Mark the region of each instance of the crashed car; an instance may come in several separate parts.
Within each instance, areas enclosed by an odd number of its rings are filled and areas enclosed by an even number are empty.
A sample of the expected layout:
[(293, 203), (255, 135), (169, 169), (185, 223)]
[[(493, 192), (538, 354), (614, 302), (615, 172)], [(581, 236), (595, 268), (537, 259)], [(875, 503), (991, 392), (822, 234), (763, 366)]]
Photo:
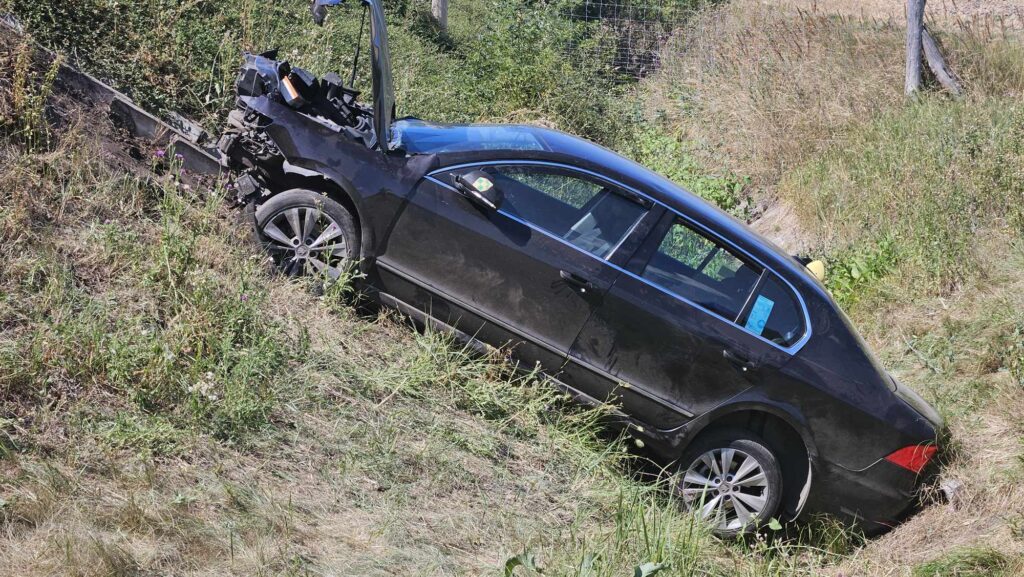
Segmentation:
[[(803, 264), (722, 211), (648, 169), (581, 138), (536, 126), (435, 124), (412, 118), (396, 119), (385, 17), (380, 0), (365, 0), (372, 65), (372, 107), (359, 102), (360, 93), (334, 73), (319, 78), (270, 54), (247, 54), (237, 81), (237, 105), (220, 145), (227, 166), (234, 172), (238, 199), (252, 208), (256, 233), (280, 269), (287, 275), (317, 274), (339, 279), (351, 265), (361, 267), (365, 293), (425, 324), (446, 330), (473, 344), (506, 348), (523, 367), (542, 367), (553, 383), (584, 403), (611, 405), (618, 425), (676, 471), (674, 487), (681, 501), (724, 536), (737, 535), (772, 519), (788, 521), (826, 512), (874, 532), (897, 523), (915, 503), (915, 493), (934, 468), (941, 421), (935, 410), (883, 369), (817, 278)], [(312, 10), (319, 23), (334, 0), (316, 0)]]

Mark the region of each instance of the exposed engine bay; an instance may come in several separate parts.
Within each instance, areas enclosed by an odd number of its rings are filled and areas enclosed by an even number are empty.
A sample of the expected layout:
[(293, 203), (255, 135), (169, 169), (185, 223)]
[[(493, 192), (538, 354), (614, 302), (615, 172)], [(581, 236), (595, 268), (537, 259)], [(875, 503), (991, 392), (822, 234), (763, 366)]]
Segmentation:
[(275, 188), (273, 182), (289, 171), (286, 158), (265, 129), (274, 121), (252, 105), (257, 99), (284, 105), (306, 118), (339, 135), (344, 135), (370, 149), (376, 146), (376, 137), (373, 127), (373, 109), (356, 101), (361, 92), (345, 85), (338, 73), (331, 72), (319, 79), (307, 70), (290, 65), (286, 60), (276, 60), (276, 50), (260, 54), (246, 53), (236, 81), (237, 98), (236, 107), (228, 116), (228, 128), (217, 143), (227, 167), (243, 174), (236, 182), (238, 200), (242, 201), (262, 189)]
[(238, 97), (255, 97), (266, 96), (284, 103), (301, 113), (317, 119), (333, 129), (350, 128), (358, 132), (372, 135), (372, 109), (356, 102), (360, 92), (345, 85), (339, 75), (332, 72), (319, 79), (307, 70), (292, 66), (286, 61), (276, 59), (276, 50), (258, 55), (246, 53), (236, 83)]

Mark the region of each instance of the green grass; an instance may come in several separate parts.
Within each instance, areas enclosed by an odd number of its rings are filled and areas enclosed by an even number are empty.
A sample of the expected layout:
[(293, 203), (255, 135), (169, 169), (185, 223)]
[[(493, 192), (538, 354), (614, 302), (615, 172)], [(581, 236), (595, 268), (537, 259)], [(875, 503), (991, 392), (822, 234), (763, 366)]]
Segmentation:
[(899, 266), (903, 280), (928, 293), (949, 293), (984, 271), (976, 249), (979, 230), (1000, 230), (1014, 239), (1024, 234), (1024, 183), (1024, 110), (1016, 100), (986, 99), (951, 102), (943, 97), (925, 97), (920, 101), (887, 113), (847, 132), (824, 152), (788, 176), (780, 186), (816, 234), (824, 249), (837, 255), (839, 276), (834, 286), (843, 296), (866, 275), (879, 278)]
[[(814, 251), (830, 260), (829, 288), (857, 321), (888, 366), (939, 408), (953, 429), (945, 473), (964, 482), (968, 507), (930, 507), (900, 530), (930, 551), (905, 551), (893, 539), (865, 540), (825, 519), (787, 537), (770, 532), (745, 542), (717, 542), (680, 510), (663, 484), (640, 474), (650, 469), (600, 426), (602, 413), (573, 407), (535, 374), (515, 373), (500, 354), (478, 357), (441, 334), (414, 331), (390, 314), (356, 314), (350, 283), (287, 282), (271, 273), (213, 187), (178, 180), (172, 167), (116, 166), (100, 152), (107, 136), (95, 122), (76, 123), (73, 109), (61, 131), (42, 124), (51, 66), (18, 50), (0, 52), (6, 75), (0, 83), (0, 565), (0, 574), (121, 575), (179, 573), (258, 575), (500, 573), (515, 556), (548, 575), (611, 576), (658, 570), (661, 576), (869, 574), (931, 575), (1015, 574), (1022, 462), (1019, 389), (1024, 381), (1021, 216), (1024, 127), (1020, 48), (963, 33), (942, 36), (973, 92), (962, 102), (931, 95), (904, 104), (899, 98), (897, 30), (857, 20), (764, 15), (742, 4), (716, 13), (725, 31), (697, 38), (725, 44), (686, 84), (668, 71), (639, 85), (611, 70), (605, 54), (586, 62), (564, 57), (568, 43), (600, 44), (596, 27), (566, 21), (561, 3), (471, 3), (453, 7), (450, 35), (437, 34), (418, 3), (388, 4), (400, 111), (442, 121), (538, 121), (576, 132), (632, 156), (741, 217), (778, 196), (793, 205)], [(12, 6), (36, 37), (115, 83), (155, 110), (182, 110), (216, 127), (229, 105), (238, 49), (280, 46), (286, 57), (320, 72), (339, 66), (356, 34), (355, 8), (341, 9), (323, 30), (308, 26), (305, 2), (111, 3), (100, 1), (48, 4), (0, 0), (0, 9)], [(758, 49), (747, 55), (730, 39), (743, 32), (744, 18), (757, 20)], [(784, 73), (786, 61), (803, 63), (793, 81)], [(767, 158), (764, 172), (739, 159)]]
[(996, 550), (989, 548), (956, 550), (935, 560), (924, 563), (915, 567), (913, 573), (914, 577), (998, 577), (1011, 574), (1011, 560), (1005, 555)]

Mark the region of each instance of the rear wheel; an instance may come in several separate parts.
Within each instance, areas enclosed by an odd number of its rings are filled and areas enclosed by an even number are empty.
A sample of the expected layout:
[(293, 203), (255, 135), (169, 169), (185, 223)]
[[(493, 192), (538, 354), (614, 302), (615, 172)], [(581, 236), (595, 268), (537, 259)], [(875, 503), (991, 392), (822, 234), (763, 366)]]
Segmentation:
[(740, 430), (723, 430), (709, 433), (695, 440), (680, 462), (680, 470), (674, 487), (686, 507), (711, 526), (715, 534), (721, 537), (731, 537), (753, 530), (776, 515), (782, 499), (783, 489), (782, 474), (778, 459), (766, 443), (754, 434)]
[(322, 275), (332, 280), (338, 280), (357, 258), (359, 253), (359, 240), (353, 215), (342, 205), (323, 195), (313, 191), (301, 189), (294, 189), (277, 194), (255, 210), (255, 222), (257, 237), (276, 265), (283, 273), (290, 276), (311, 275)]

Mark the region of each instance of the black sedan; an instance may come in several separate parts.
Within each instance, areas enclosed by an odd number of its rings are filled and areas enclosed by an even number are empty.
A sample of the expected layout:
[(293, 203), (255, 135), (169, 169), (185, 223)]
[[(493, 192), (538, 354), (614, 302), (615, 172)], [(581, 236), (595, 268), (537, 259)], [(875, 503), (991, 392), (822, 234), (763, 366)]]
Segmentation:
[[(869, 532), (893, 525), (907, 512), (934, 456), (941, 420), (934, 410), (882, 368), (821, 284), (807, 268), (738, 221), (666, 179), (602, 147), (564, 133), (531, 126), (489, 125), (437, 125), (410, 118), (396, 121), (385, 22), (379, 0), (363, 0), (369, 16), (373, 107), (358, 103), (359, 93), (333, 73), (320, 79), (269, 54), (247, 55), (237, 83), (238, 106), (220, 143), (227, 166), (237, 173), (238, 198), (253, 207), (256, 228), (268, 251), (286, 274), (317, 273), (337, 278), (354, 262), (366, 273), (366, 290), (380, 301), (474, 343), (508, 348), (525, 367), (542, 366), (554, 383), (584, 402), (613, 404), (620, 424), (678, 471), (676, 488), (683, 502), (724, 535), (738, 534), (774, 517), (786, 521), (821, 511), (858, 523)], [(317, 21), (336, 0), (316, 0), (313, 10)]]

